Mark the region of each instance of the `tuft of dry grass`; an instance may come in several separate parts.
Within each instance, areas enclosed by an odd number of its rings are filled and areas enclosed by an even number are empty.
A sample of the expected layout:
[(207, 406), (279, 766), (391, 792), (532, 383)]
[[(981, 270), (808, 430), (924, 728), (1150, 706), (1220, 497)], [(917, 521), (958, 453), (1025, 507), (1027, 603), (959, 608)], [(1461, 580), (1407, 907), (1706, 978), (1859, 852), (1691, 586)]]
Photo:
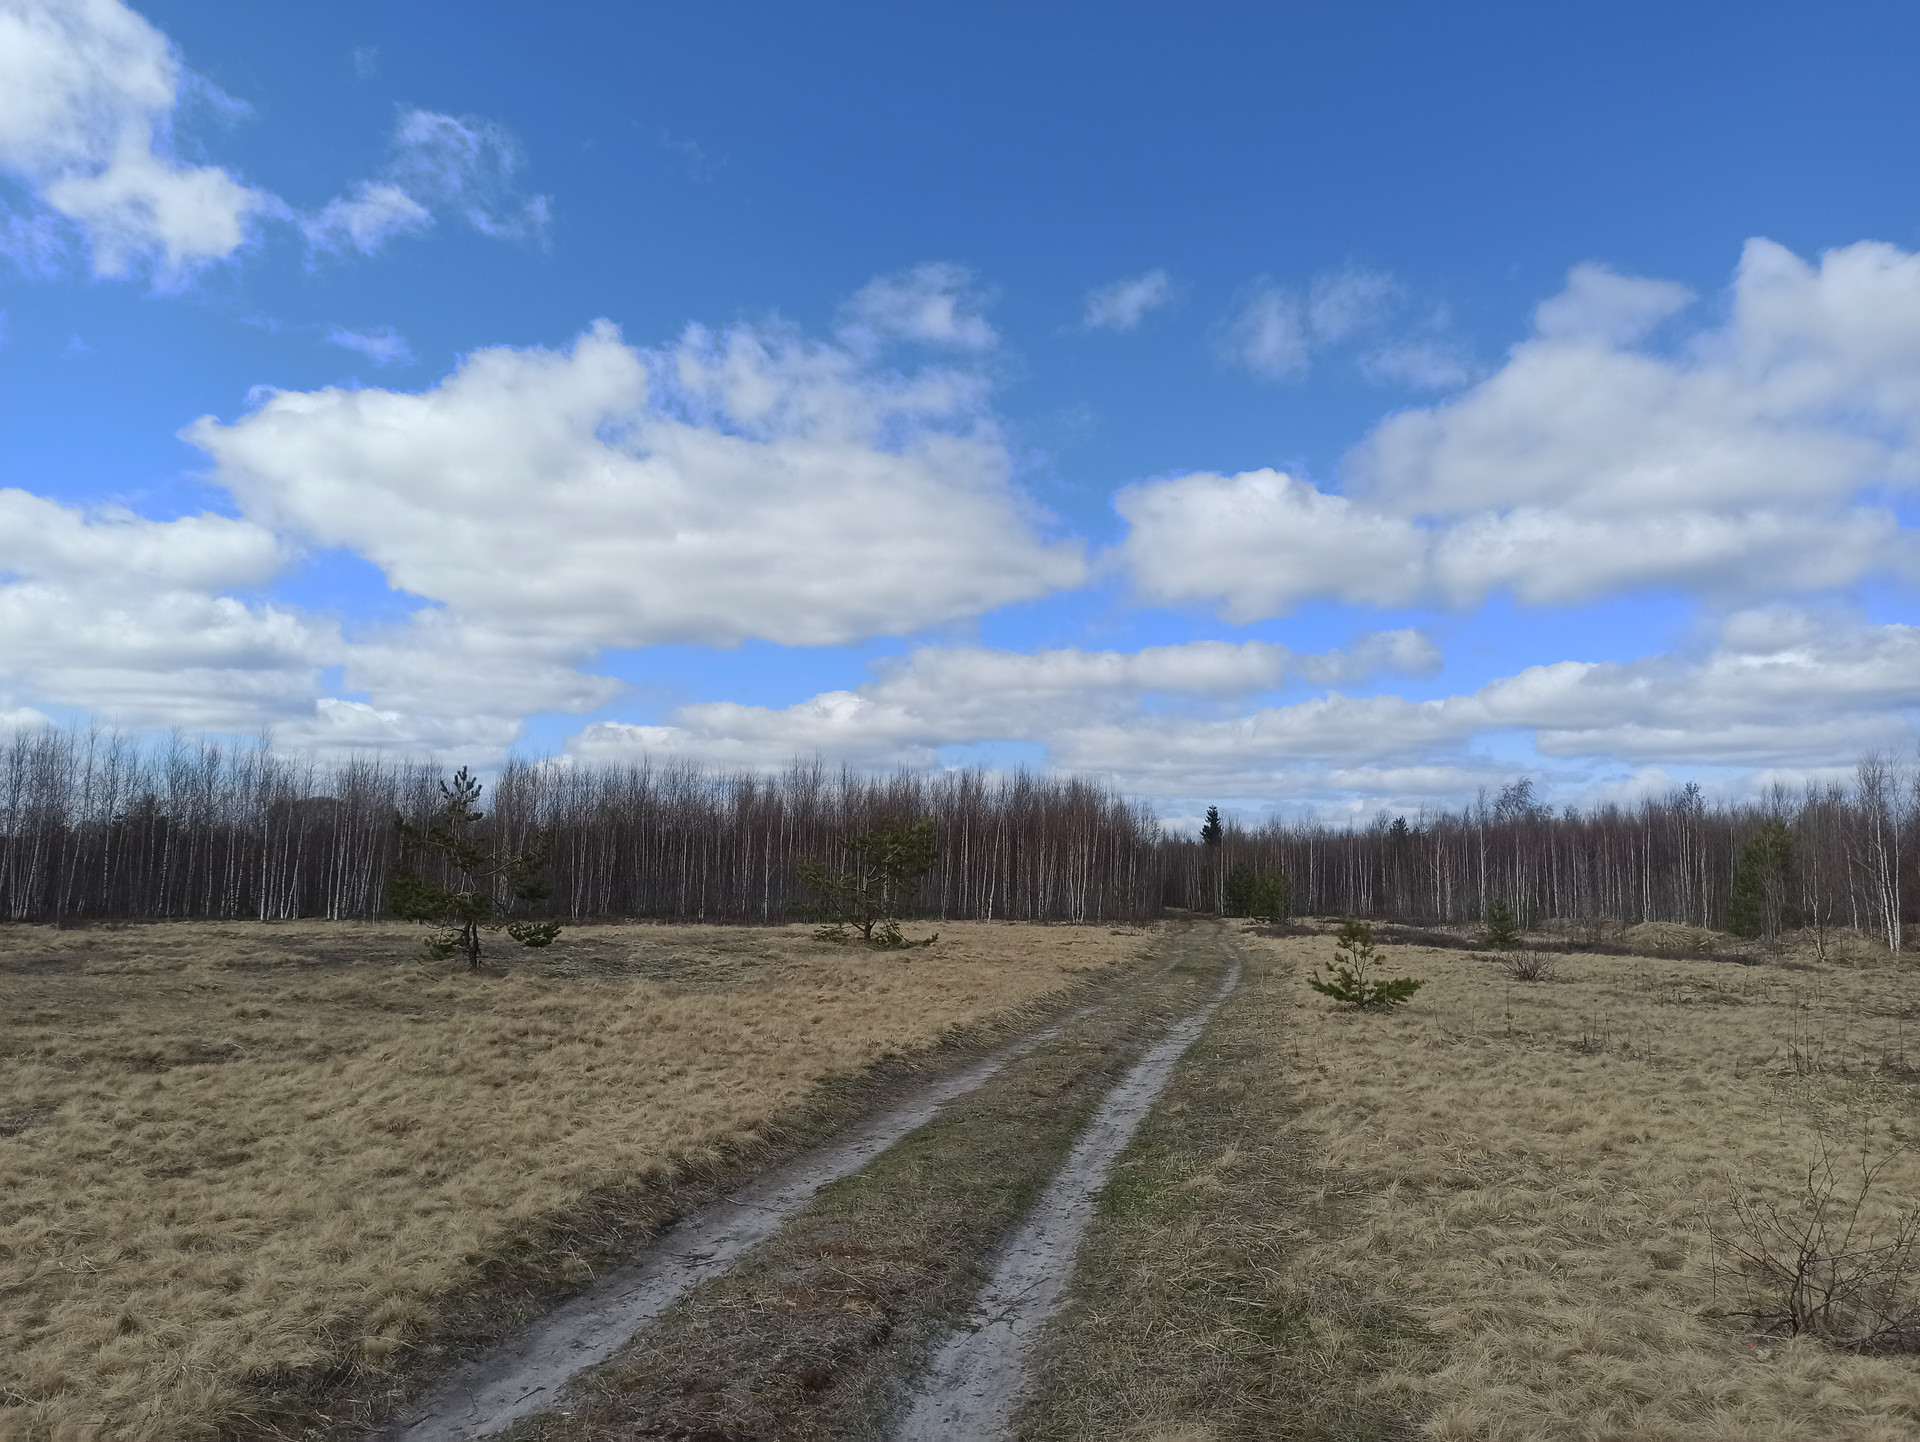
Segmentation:
[(75, 931), (0, 928), (0, 1317), (0, 1438), (205, 1438), (300, 1415), (342, 1388), (362, 1391), (513, 1310), (495, 1294), (488, 1319), (458, 1305), (489, 1285), (588, 1277), (601, 1258), (567, 1221), (624, 1198), (626, 1224), (656, 1222), (671, 1209), (676, 1180), (751, 1160), (846, 1080), (1022, 1018), (1144, 954), (1145, 934), (979, 924), (943, 925), (940, 945), (902, 959), (818, 944), (801, 927), (766, 930), (630, 925), (571, 930), (559, 947), (476, 976), (417, 961), (418, 930), (392, 925), (295, 923), (276, 925), (179, 924)]
[(1446, 1349), (1438, 1367), (1392, 1366), (1365, 1384), (1366, 1394), (1422, 1415), (1426, 1436), (1456, 1442), (1565, 1437), (1809, 1442), (1920, 1437), (1920, 1358), (1862, 1355), (1806, 1338), (1783, 1340), (1742, 1330), (1749, 1281), (1713, 1238), (1755, 1205), (1791, 1209), (1825, 1146), (1860, 1147), (1889, 1162), (1868, 1230), (1898, 1226), (1901, 1201), (1920, 1191), (1920, 1158), (1899, 1148), (1913, 1135), (1917, 1095), (1908, 1058), (1920, 1012), (1920, 970), (1852, 941), (1829, 950), (1849, 964), (1822, 964), (1795, 945), (1777, 967), (1714, 962), (1710, 938), (1699, 960), (1562, 955), (1553, 986), (1515, 986), (1483, 957), (1416, 947), (1391, 948), (1392, 967), (1427, 981), (1414, 1004), (1387, 1017), (1332, 1010), (1300, 978), (1331, 944), (1321, 937), (1263, 942), (1290, 976), (1290, 1074), (1324, 1194), (1358, 1198), (1355, 1225), (1292, 1250), (1267, 1284), (1281, 1290), (1311, 1281), (1395, 1297)]

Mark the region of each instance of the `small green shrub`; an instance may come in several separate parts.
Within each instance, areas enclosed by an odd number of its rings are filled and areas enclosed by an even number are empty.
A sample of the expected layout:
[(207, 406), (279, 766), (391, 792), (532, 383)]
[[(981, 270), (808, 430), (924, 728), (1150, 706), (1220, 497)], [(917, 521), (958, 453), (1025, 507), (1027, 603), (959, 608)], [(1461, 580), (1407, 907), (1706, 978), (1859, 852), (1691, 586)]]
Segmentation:
[(1411, 978), (1382, 978), (1376, 973), (1382, 961), (1376, 953), (1372, 924), (1352, 917), (1345, 920), (1336, 939), (1334, 963), (1330, 975), (1323, 976), (1317, 967), (1307, 982), (1316, 991), (1357, 1009), (1390, 1009), (1404, 1004), (1424, 985), (1423, 981)]

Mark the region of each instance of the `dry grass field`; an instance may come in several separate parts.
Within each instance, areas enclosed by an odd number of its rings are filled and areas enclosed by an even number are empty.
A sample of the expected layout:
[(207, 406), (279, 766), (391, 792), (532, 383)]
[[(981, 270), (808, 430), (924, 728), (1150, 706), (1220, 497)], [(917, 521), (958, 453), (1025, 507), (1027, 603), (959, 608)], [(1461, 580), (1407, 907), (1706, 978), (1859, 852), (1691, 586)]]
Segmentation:
[[(1331, 955), (1326, 937), (1265, 941), (1285, 973), (1284, 1032), (1293, 1124), (1306, 1136), (1322, 1201), (1350, 1200), (1354, 1224), (1290, 1250), (1277, 1286), (1333, 1279), (1401, 1307), (1440, 1345), (1437, 1364), (1387, 1369), (1363, 1385), (1444, 1442), (1570, 1439), (1876, 1442), (1920, 1438), (1920, 1358), (1840, 1350), (1810, 1338), (1785, 1339), (1735, 1314), (1765, 1308), (1727, 1243), (1753, 1244), (1734, 1199), (1800, 1219), (1808, 1170), (1831, 1148), (1843, 1194), (1857, 1181), (1861, 1149), (1886, 1168), (1861, 1214), (1865, 1236), (1892, 1239), (1920, 1187), (1920, 1127), (1920, 968), (1852, 938), (1822, 965), (1802, 945), (1769, 966), (1608, 956), (1561, 956), (1554, 980), (1517, 983), (1483, 954), (1389, 947), (1390, 971), (1427, 980), (1406, 1010), (1385, 1016), (1340, 1011), (1305, 986), (1305, 973)], [(1327, 1323), (1317, 1343), (1338, 1347), (1340, 1326)]]
[(881, 1064), (1021, 1020), (1074, 986), (1140, 959), (1147, 934), (966, 924), (945, 927), (935, 948), (887, 956), (813, 942), (805, 931), (638, 926), (576, 928), (547, 953), (507, 950), (502, 967), (477, 974), (417, 960), (420, 931), (398, 926), (290, 922), (282, 925), (155, 925), (116, 929), (0, 928), (0, 1438), (137, 1441), (231, 1434), (294, 1379), (364, 1377), (403, 1367), (442, 1330), (441, 1309), (498, 1258), (602, 1196), (648, 1186), (670, 1200), (674, 1178), (746, 1159), (841, 1083)]
[[(1743, 1236), (1737, 1197), (1797, 1220), (1808, 1166), (1833, 1147), (1844, 1193), (1862, 1141), (1888, 1165), (1861, 1219), (1868, 1240), (1897, 1237), (1903, 1208), (1920, 1201), (1920, 1158), (1898, 1149), (1914, 1136), (1920, 1081), (1920, 968), (1849, 936), (1824, 966), (1793, 950), (1770, 966), (1632, 956), (1558, 956), (1554, 980), (1517, 982), (1487, 954), (1389, 945), (1386, 971), (1427, 982), (1402, 1012), (1369, 1015), (1338, 1008), (1305, 983), (1334, 953), (1328, 934), (1244, 938), (1260, 955), (1117, 1167), (1075, 1274), (1075, 1299), (1039, 1356), (1041, 1386), (1020, 1435), (1043, 1442), (1775, 1442), (1879, 1442), (1920, 1438), (1920, 1357), (1783, 1338), (1739, 1315), (1760, 1301), (1727, 1244)], [(1627, 940), (1663, 950), (1735, 951), (1732, 941), (1660, 927)]]

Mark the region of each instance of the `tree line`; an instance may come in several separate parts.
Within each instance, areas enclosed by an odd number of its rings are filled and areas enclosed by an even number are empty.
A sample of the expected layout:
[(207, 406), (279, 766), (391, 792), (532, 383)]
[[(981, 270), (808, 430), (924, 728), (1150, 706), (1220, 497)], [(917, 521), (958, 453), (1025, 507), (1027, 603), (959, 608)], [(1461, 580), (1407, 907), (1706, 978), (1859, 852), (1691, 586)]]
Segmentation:
[(1664, 921), (1761, 937), (1794, 927), (1859, 929), (1899, 951), (1911, 889), (1904, 880), (1920, 852), (1920, 775), (1883, 755), (1863, 758), (1849, 779), (1792, 790), (1778, 785), (1747, 804), (1710, 803), (1696, 782), (1638, 802), (1556, 810), (1540, 802), (1525, 777), (1461, 809), (1377, 816), (1367, 823), (1335, 826), (1310, 820), (1274, 821), (1253, 829), (1225, 822), (1212, 839), (1168, 839), (1162, 846), (1167, 902), (1203, 910), (1223, 910), (1234, 878), (1285, 877), (1296, 913), (1479, 924), (1492, 904), (1503, 903), (1529, 923), (1547, 918), (1595, 924)]
[[(1634, 803), (1556, 810), (1541, 803), (1525, 778), (1466, 807), (1338, 825), (1308, 820), (1210, 824), (1206, 838), (1167, 834), (1144, 805), (1088, 778), (958, 771), (874, 776), (807, 763), (770, 776), (647, 762), (618, 767), (511, 761), (492, 788), (488, 835), (505, 851), (546, 836), (546, 898), (525, 905), (528, 918), (645, 917), (769, 923), (806, 915), (802, 870), (884, 823), (929, 822), (935, 859), (910, 909), (925, 918), (1140, 922), (1170, 907), (1231, 912), (1242, 897), (1272, 897), (1281, 881), (1295, 913), (1477, 923), (1496, 900), (1530, 921), (1673, 922), (1761, 934), (1792, 926), (1859, 928), (1899, 949), (1913, 861), (1920, 856), (1920, 795), (1911, 769), (1871, 755), (1846, 780), (1735, 804), (1711, 803), (1696, 784)], [(443, 806), (445, 773), (433, 763), (369, 757), (324, 764), (253, 746), (177, 736), (155, 747), (99, 728), (17, 730), (0, 745), (0, 916), (15, 920), (368, 918), (385, 914), (401, 853), (396, 817), (421, 827)]]
[[(770, 922), (802, 918), (810, 900), (799, 871), (885, 820), (930, 820), (936, 857), (914, 899), (914, 912), (935, 917), (1059, 922), (1142, 921), (1160, 909), (1160, 828), (1148, 809), (1086, 779), (965, 771), (873, 777), (812, 763), (773, 776), (712, 771), (681, 764), (582, 767), (515, 760), (492, 785), (486, 833), (503, 852), (518, 852), (546, 832), (546, 897), (522, 908), (528, 918), (650, 917), (679, 920)], [(369, 918), (386, 914), (403, 838), (397, 818), (418, 829), (444, 810), (444, 771), (431, 763), (359, 757), (331, 765), (283, 756), (270, 747), (177, 737), (155, 748), (104, 730), (45, 728), (15, 732), (0, 748), (0, 916), (13, 920)], [(446, 883), (428, 861), (423, 883)]]

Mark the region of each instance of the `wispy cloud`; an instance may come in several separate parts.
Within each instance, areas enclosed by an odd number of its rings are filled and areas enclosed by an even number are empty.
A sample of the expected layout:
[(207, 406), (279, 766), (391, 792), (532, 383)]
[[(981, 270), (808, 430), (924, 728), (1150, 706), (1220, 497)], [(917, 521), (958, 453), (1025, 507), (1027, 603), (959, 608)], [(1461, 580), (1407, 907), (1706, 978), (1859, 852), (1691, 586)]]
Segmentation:
[(362, 182), (352, 197), (335, 198), (318, 212), (300, 222), (311, 248), (317, 251), (339, 252), (350, 249), (369, 256), (378, 252), (394, 236), (423, 233), (434, 224), (431, 213), (399, 186), (389, 183)]
[(357, 331), (336, 325), (329, 329), (325, 337), (328, 343), (363, 354), (381, 367), (393, 364), (411, 365), (416, 360), (406, 339), (389, 326), (367, 331)]
[[(1302, 292), (1264, 277), (1253, 283), (1215, 329), (1215, 349), (1226, 362), (1267, 380), (1285, 382), (1303, 379), (1323, 352), (1343, 347), (1365, 377), (1377, 383), (1433, 390), (1455, 389), (1474, 378), (1471, 354), (1452, 336), (1444, 308), (1436, 307), (1425, 321), (1410, 330), (1396, 320), (1407, 302), (1406, 285), (1388, 272), (1349, 265), (1314, 277)], [(1355, 356), (1352, 348), (1370, 342), (1369, 347)]]
[(1350, 267), (1316, 277), (1308, 290), (1307, 317), (1316, 343), (1334, 343), (1378, 329), (1386, 320), (1403, 289), (1399, 281), (1385, 272)]
[(1391, 342), (1364, 353), (1357, 362), (1363, 375), (1374, 382), (1435, 391), (1457, 389), (1473, 379), (1474, 371), (1471, 355), (1456, 342), (1431, 339), (1408, 339)]
[(698, 142), (688, 138), (677, 137), (663, 129), (659, 133), (659, 143), (662, 148), (678, 156), (684, 164), (690, 178), (701, 183), (712, 183), (728, 163), (728, 156), (716, 156)]
[(1268, 281), (1258, 282), (1217, 331), (1217, 348), (1224, 359), (1262, 378), (1281, 381), (1304, 377), (1309, 367), (1313, 338), (1302, 302), (1295, 293)]
[(926, 263), (903, 272), (876, 278), (857, 291), (842, 308), (839, 335), (843, 342), (865, 353), (889, 341), (904, 340), (978, 351), (996, 346), (999, 336), (979, 312), (983, 298), (970, 270), (950, 263)]
[(1166, 269), (1155, 269), (1138, 276), (1117, 281), (1089, 292), (1086, 298), (1083, 324), (1086, 329), (1126, 332), (1136, 329), (1148, 313), (1169, 303), (1173, 297), (1172, 281)]
[(418, 109), (402, 109), (395, 124), (390, 159), (375, 179), (358, 183), (348, 195), (338, 197), (299, 221), (311, 253), (375, 255), (396, 237), (422, 235), (436, 224), (436, 213), (455, 218), (482, 235), (501, 240), (545, 245), (551, 218), (549, 197), (523, 193), (517, 179), (526, 159), (515, 137), (503, 127), (475, 116), (459, 117)]

